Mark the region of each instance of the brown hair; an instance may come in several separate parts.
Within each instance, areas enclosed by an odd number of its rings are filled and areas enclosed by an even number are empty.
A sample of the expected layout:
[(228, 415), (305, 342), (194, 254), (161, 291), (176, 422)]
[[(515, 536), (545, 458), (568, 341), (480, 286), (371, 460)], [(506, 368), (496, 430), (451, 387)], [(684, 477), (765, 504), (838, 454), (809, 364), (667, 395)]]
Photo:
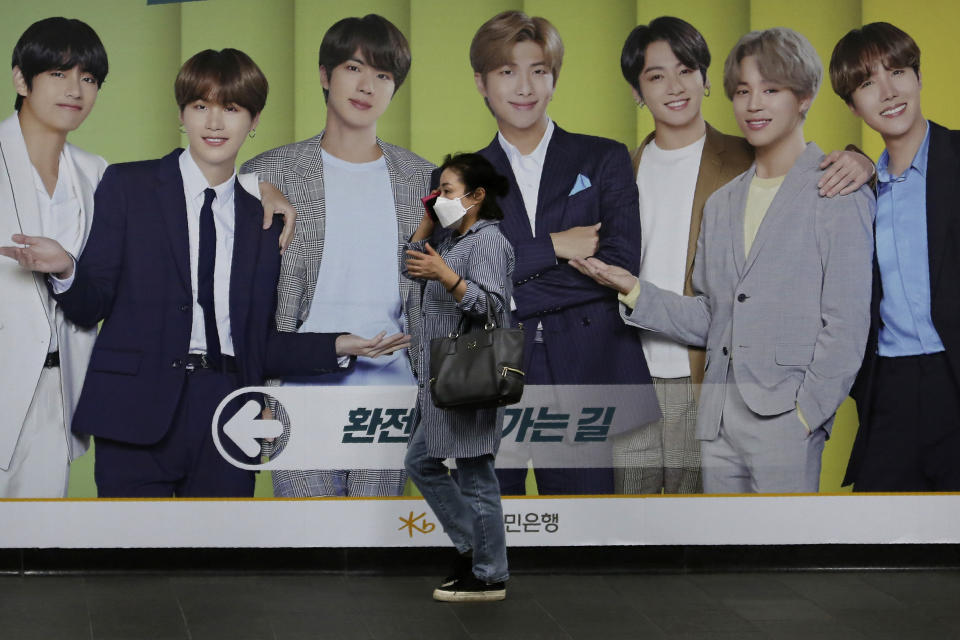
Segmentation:
[(520, 42), (531, 41), (542, 47), (546, 63), (550, 69), (555, 85), (562, 65), (564, 49), (559, 33), (549, 21), (541, 17), (531, 17), (520, 11), (505, 11), (488, 20), (477, 31), (470, 45), (470, 62), (474, 72), (483, 76), (492, 71), (511, 62), (512, 46)]
[(244, 52), (235, 49), (227, 48), (219, 51), (209, 49), (199, 52), (184, 63), (175, 79), (175, 95), (178, 106), (181, 111), (190, 103), (199, 100), (205, 100), (224, 105), (235, 104), (247, 109), (253, 117), (264, 109), (268, 92), (268, 82), (261, 70)]
[(748, 56), (754, 56), (760, 73), (765, 80), (782, 85), (790, 90), (799, 99), (815, 97), (821, 82), (823, 70), (819, 56), (807, 38), (794, 30), (779, 27), (760, 31), (753, 31), (743, 36), (733, 48), (725, 61), (724, 72), (724, 89), (728, 98), (732, 99), (740, 80), (740, 71), (741, 61)]
[(892, 24), (884, 22), (875, 22), (850, 31), (837, 43), (832, 54), (829, 68), (831, 83), (835, 93), (847, 103), (851, 104), (853, 92), (871, 75), (872, 69), (878, 62), (888, 69), (912, 68), (919, 77), (920, 59), (920, 51), (915, 41), (906, 33)]

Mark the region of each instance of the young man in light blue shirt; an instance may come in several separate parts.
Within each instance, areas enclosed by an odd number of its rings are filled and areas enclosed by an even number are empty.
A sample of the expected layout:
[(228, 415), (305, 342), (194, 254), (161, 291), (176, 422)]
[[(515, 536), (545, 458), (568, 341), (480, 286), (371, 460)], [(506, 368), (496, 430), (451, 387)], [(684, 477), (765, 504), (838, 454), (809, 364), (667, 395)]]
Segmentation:
[(871, 325), (864, 361), (851, 395), (857, 400), (860, 426), (845, 479), (858, 491), (960, 491), (960, 335), (960, 300), (956, 285), (959, 275), (956, 179), (960, 168), (960, 134), (924, 119), (921, 108), (920, 50), (915, 41), (896, 26), (879, 21), (851, 31), (836, 45), (829, 68), (834, 89), (856, 115), (883, 137), (886, 148), (878, 162), (876, 238)]

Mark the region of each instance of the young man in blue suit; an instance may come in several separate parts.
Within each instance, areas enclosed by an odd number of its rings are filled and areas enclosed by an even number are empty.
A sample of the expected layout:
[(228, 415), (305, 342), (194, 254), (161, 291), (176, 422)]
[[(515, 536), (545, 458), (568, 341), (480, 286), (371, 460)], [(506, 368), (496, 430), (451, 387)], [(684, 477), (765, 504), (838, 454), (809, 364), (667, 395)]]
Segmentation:
[[(637, 427), (660, 416), (639, 337), (619, 320), (617, 294), (568, 266), (569, 259), (594, 255), (634, 272), (639, 268), (640, 226), (637, 214), (638, 197), (627, 147), (608, 139), (569, 133), (557, 126), (546, 114), (562, 64), (563, 45), (557, 30), (544, 18), (530, 16), (515, 10), (496, 15), (479, 28), (471, 44), (470, 57), (477, 87), (497, 121), (498, 133), (489, 146), (480, 151), (511, 183), (510, 193), (501, 202), (505, 216), (500, 229), (513, 245), (516, 258), (513, 299), (517, 319), (523, 322), (526, 335), (526, 383), (536, 385), (635, 384), (644, 398), (644, 410), (635, 416)], [(613, 493), (613, 468), (559, 469), (539, 466), (534, 450), (534, 466), (540, 494), (582, 494)], [(502, 494), (524, 494), (525, 469), (499, 471)]]
[(960, 132), (949, 130), (924, 118), (921, 107), (920, 49), (910, 36), (890, 23), (877, 22), (849, 32), (834, 48), (830, 66), (832, 87), (858, 117), (881, 135), (886, 147), (878, 162), (877, 206), (870, 329), (864, 360), (852, 391), (861, 422), (845, 478), (858, 491), (960, 491), (960, 296), (956, 295), (960, 271), (956, 182), (960, 169)]
[[(279, 334), (272, 324), (280, 257), (277, 247), (280, 229), (263, 230), (259, 202), (241, 187), (235, 177), (235, 158), (246, 136), (255, 128), (267, 97), (267, 81), (253, 60), (238, 50), (201, 51), (183, 65), (175, 83), (176, 98), (190, 145), (159, 160), (113, 165), (106, 172), (95, 195), (96, 214), (90, 236), (78, 263), (53, 239), (15, 235), (14, 239), (26, 248), (6, 247), (1, 252), (32, 270), (54, 274), (49, 284), (66, 316), (79, 326), (92, 327), (103, 320), (72, 426), (75, 433), (95, 436), (97, 494), (112, 497), (243, 497), (253, 495), (254, 473), (232, 466), (218, 454), (211, 433), (211, 419), (221, 399), (239, 387), (260, 385), (266, 375), (314, 373), (337, 370), (340, 355), (373, 355), (405, 345), (403, 334), (364, 340), (348, 334)], [(228, 446), (232, 455), (243, 462), (251, 460)]]

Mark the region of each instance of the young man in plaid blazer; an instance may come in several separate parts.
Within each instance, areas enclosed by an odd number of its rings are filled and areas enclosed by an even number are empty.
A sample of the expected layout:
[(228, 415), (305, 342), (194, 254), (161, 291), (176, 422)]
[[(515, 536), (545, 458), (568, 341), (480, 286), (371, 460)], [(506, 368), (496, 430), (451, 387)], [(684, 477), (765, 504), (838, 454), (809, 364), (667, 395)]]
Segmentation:
[[(277, 329), (290, 332), (338, 330), (417, 334), (421, 312), (420, 288), (399, 273), (402, 245), (415, 231), (424, 213), (420, 198), (427, 195), (433, 165), (413, 153), (377, 139), (376, 126), (410, 69), (409, 45), (401, 32), (382, 16), (372, 15), (346, 18), (333, 25), (324, 36), (319, 52), (319, 66), (327, 107), (326, 128), (312, 138), (263, 153), (245, 164), (242, 171), (258, 173), (260, 180), (275, 184), (298, 210), (297, 232), (282, 262), (276, 317)], [(395, 496), (403, 492), (405, 476), (400, 458), (396, 470), (276, 470), (273, 474), (275, 496)], [(410, 349), (376, 361), (360, 362), (343, 372), (318, 378), (284, 379), (289, 384), (414, 385), (419, 345), (414, 342)], [(275, 457), (287, 442), (290, 427), (281, 410), (278, 416), (287, 425), (283, 436), (270, 447)]]

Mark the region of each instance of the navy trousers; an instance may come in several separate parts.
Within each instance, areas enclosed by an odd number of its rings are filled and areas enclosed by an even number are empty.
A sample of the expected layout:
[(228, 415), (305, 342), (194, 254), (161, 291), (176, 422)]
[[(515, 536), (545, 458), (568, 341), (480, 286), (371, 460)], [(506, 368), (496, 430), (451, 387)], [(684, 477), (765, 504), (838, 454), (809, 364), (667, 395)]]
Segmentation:
[[(255, 481), (254, 472), (237, 468), (226, 461), (217, 450), (212, 437), (212, 419), (216, 408), (224, 397), (239, 387), (237, 374), (208, 369), (198, 369), (187, 374), (172, 425), (160, 442), (148, 445), (131, 444), (95, 437), (95, 478), (99, 497), (253, 497)], [(231, 455), (242, 462), (254, 462), (229, 441), (221, 432), (220, 440)], [(222, 413), (220, 426), (233, 415), (240, 404), (241, 398), (231, 402)]]
[(878, 358), (867, 443), (860, 470), (854, 484), (854, 492), (899, 492), (960, 491), (960, 400), (957, 395), (957, 387), (945, 353), (926, 355)]
[[(598, 468), (538, 468), (535, 464), (534, 469), (539, 495), (553, 495), (614, 494), (614, 475), (612, 467)], [(530, 371), (526, 372), (525, 383), (531, 385), (554, 385), (544, 343), (534, 342)], [(496, 473), (499, 480), (501, 495), (525, 495), (527, 469), (498, 469)]]

